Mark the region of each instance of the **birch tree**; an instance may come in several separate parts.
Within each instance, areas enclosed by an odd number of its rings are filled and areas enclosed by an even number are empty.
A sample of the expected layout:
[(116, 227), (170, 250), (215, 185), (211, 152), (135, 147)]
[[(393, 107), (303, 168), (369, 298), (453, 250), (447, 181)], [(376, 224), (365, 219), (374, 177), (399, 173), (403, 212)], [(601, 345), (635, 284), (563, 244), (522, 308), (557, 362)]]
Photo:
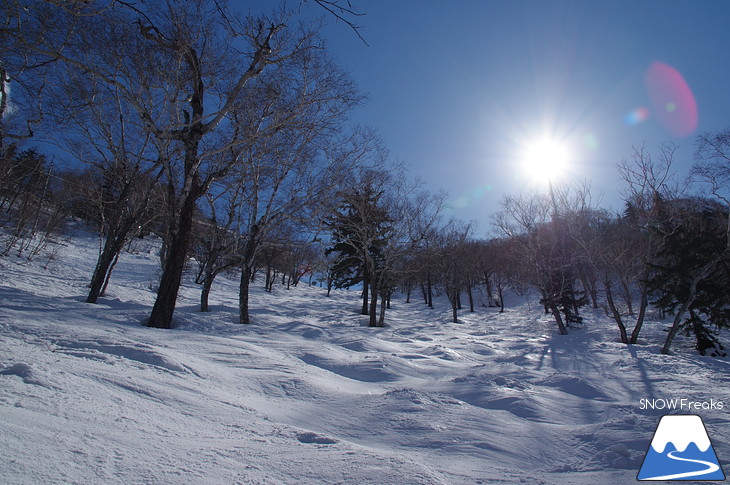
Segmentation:
[(242, 231), (241, 254), (241, 278), (239, 288), (239, 322), (249, 324), (249, 286), (254, 273), (256, 255), (271, 232), (283, 224), (296, 220), (302, 228), (321, 219), (321, 214), (370, 148), (373, 138), (367, 130), (343, 131), (342, 127), (352, 109), (360, 103), (362, 97), (347, 75), (335, 66), (322, 49), (304, 52), (281, 63), (269, 74), (253, 84), (255, 99), (263, 100), (264, 111), (250, 103), (240, 103), (233, 111), (237, 129), (257, 134), (255, 142), (250, 144), (238, 159), (231, 173), (234, 182), (244, 187), (245, 198), (241, 210)]
[[(225, 176), (256, 139), (277, 127), (260, 125), (257, 131), (238, 130), (233, 111), (245, 99), (252, 103), (249, 86), (266, 68), (307, 52), (319, 50), (313, 29), (286, 26), (291, 17), (284, 11), (257, 18), (237, 14), (223, 2), (211, 0), (179, 0), (127, 2), (46, 2), (29, 0), (15, 3), (12, 32), (24, 50), (43, 63), (66, 66), (77, 76), (92, 79), (116, 91), (120, 100), (134, 113), (145, 132), (154, 140), (169, 205), (169, 226), (167, 230), (167, 246), (159, 288), (148, 325), (169, 328), (191, 239), (196, 204), (213, 182)], [(228, 157), (217, 156), (232, 149), (237, 153)], [(266, 106), (252, 100), (264, 111)]]

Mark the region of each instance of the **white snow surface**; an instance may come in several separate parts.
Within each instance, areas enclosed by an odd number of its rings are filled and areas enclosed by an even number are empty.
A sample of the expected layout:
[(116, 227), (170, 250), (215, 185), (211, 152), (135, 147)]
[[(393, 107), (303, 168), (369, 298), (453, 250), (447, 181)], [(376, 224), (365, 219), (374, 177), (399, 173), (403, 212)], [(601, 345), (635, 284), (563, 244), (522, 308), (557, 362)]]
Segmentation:
[(188, 277), (180, 293), (173, 330), (148, 329), (141, 324), (149, 314), (160, 269), (155, 241), (136, 239), (117, 265), (107, 294), (95, 306), (84, 302), (98, 247), (98, 239), (78, 229), (53, 259), (40, 257), (31, 262), (9, 256), (0, 261), (0, 484), (102, 483), (191, 484), (325, 484), (348, 483), (407, 484), (562, 484), (633, 483), (660, 417), (669, 411), (641, 409), (640, 399), (688, 398), (697, 401), (724, 401), (724, 409), (693, 411), (703, 417), (721, 463), (730, 460), (730, 366), (728, 360), (697, 356), (687, 338), (679, 337), (672, 356), (659, 355), (667, 322), (648, 321), (640, 345), (628, 346), (618, 343), (616, 326), (600, 311), (585, 311), (586, 322), (563, 337), (535, 301), (513, 296), (504, 314), (480, 305), (473, 314), (462, 310), (459, 324), (450, 323), (450, 308), (443, 298), (430, 310), (415, 293), (411, 304), (399, 295), (388, 312), (386, 328), (367, 328), (365, 316), (359, 315), (359, 292), (340, 290), (327, 299), (325, 289), (302, 284), (290, 290), (276, 284), (272, 295), (262, 291), (263, 277), (254, 283), (251, 298), (253, 324), (237, 325), (237, 279), (221, 275), (212, 288), (210, 313), (198, 313), (199, 288)]

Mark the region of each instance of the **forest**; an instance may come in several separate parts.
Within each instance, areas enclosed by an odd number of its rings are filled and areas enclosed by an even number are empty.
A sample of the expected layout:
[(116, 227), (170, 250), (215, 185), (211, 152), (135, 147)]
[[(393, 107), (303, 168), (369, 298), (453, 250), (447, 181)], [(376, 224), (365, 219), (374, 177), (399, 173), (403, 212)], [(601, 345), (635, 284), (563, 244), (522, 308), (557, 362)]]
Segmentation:
[[(589, 182), (550, 185), (548, 191), (507, 195), (499, 207), (483, 207), (492, 224), (491, 237), (479, 236), (473, 223), (449, 219), (446, 194), (430, 192), (400, 164), (393, 161), (376, 128), (351, 124), (350, 115), (366, 101), (353, 79), (333, 61), (321, 36), (322, 20), (305, 20), (298, 4), (256, 17), (213, 0), (152, 2), (10, 0), (3, 13), (0, 68), (0, 255), (32, 259), (57, 257), (67, 221), (81, 220), (100, 235), (98, 258), (85, 301), (94, 305), (113, 281), (113, 270), (126, 246), (135, 238), (158, 237), (162, 242), (159, 283), (146, 325), (170, 329), (183, 275), (191, 275), (200, 287), (200, 312), (206, 312), (217, 275), (234, 273), (240, 282), (237, 324), (251, 324), (250, 286), (313, 284), (361, 290), (362, 310), (372, 327), (385, 326), (392, 295), (433, 307), (435, 296), (446, 295), (456, 323), (460, 313), (475, 311), (477, 287), (486, 293), (489, 305), (503, 311), (506, 292), (538, 295), (544, 312), (551, 315), (560, 335), (580, 326), (585, 309), (602, 309), (616, 330), (605, 338), (636, 345), (648, 310), (656, 310), (670, 322), (661, 351), (668, 354), (677, 333), (691, 334), (701, 355), (724, 355), (721, 330), (730, 326), (730, 129), (697, 135), (692, 173), (675, 173), (676, 145), (640, 146), (616, 163), (623, 182), (623, 210), (615, 214), (598, 206)], [(348, 2), (312, 0), (305, 3), (356, 28)]]

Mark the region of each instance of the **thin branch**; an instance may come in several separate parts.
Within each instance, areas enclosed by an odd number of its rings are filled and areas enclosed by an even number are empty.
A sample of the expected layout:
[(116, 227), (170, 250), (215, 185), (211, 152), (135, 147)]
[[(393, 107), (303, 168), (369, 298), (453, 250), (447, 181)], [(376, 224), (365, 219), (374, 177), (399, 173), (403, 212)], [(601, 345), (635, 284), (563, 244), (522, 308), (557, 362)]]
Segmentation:
[(368, 43), (360, 32), (361, 26), (346, 18), (346, 16), (363, 17), (365, 14), (354, 9), (350, 1), (351, 0), (347, 0), (347, 6), (342, 5), (339, 0), (314, 0), (315, 3), (324, 9), (338, 20), (343, 22), (354, 31), (358, 37), (366, 46), (370, 47), (369, 43)]

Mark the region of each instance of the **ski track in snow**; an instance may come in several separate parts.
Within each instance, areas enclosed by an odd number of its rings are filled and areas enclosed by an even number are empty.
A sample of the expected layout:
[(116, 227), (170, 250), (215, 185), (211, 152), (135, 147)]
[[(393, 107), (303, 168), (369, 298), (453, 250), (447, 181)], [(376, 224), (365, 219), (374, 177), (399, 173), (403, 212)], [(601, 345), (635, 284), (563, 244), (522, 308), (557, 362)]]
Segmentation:
[[(730, 406), (730, 365), (727, 360), (696, 356), (689, 340), (679, 336), (673, 356), (658, 355), (666, 323), (646, 322), (641, 345), (628, 347), (616, 341), (616, 326), (599, 312), (586, 312), (586, 323), (566, 336), (557, 335), (554, 322), (532, 301), (514, 296), (504, 315), (486, 307), (460, 312), (460, 324), (450, 323), (450, 308), (444, 299), (432, 311), (416, 298), (409, 305), (399, 296), (386, 314), (387, 328), (367, 328), (367, 318), (358, 314), (359, 292), (341, 290), (326, 298), (324, 289), (302, 285), (289, 291), (276, 285), (272, 295), (261, 291), (262, 281), (254, 283), (251, 298), (253, 325), (235, 325), (238, 282), (224, 274), (213, 285), (210, 314), (196, 312), (200, 290), (188, 278), (180, 292), (173, 330), (148, 329), (141, 325), (152, 305), (159, 264), (154, 241), (136, 240), (117, 265), (107, 294), (96, 306), (83, 303), (99, 242), (79, 229), (53, 262), (0, 259), (0, 436), (0, 482), (6, 484), (43, 483), (399, 483), (427, 484), (496, 483), (569, 484), (633, 482), (659, 417), (667, 411), (639, 410), (639, 399), (684, 397), (699, 401), (720, 400)], [(702, 412), (719, 459), (730, 456), (727, 410)]]

